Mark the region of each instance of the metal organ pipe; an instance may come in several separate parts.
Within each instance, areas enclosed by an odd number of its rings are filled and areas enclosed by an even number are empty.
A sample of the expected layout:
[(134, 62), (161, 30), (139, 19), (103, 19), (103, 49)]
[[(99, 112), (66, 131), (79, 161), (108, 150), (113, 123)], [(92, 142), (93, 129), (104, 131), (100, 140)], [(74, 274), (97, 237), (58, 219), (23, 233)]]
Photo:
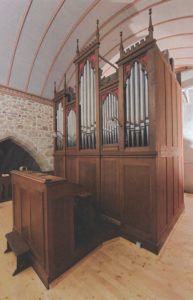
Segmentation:
[(148, 81), (147, 72), (144, 72), (145, 78), (145, 125), (146, 139), (146, 143), (148, 146), (149, 142), (149, 114), (148, 99)]
[(135, 101), (134, 99), (135, 105), (135, 142), (136, 146), (139, 146), (139, 71), (139, 65), (136, 61), (134, 64), (134, 78), (135, 94)]
[(94, 69), (93, 69), (91, 64), (88, 59), (84, 66), (83, 70), (83, 74), (81, 75), (80, 82), (80, 102), (79, 100), (81, 113), (80, 112), (81, 136), (81, 148), (84, 149), (92, 149), (96, 148), (96, 139), (95, 135), (96, 129), (96, 99), (95, 78)]
[(86, 148), (88, 149), (90, 148), (89, 143), (89, 108), (90, 104), (89, 93), (89, 69), (88, 62), (87, 60), (86, 67), (86, 80), (85, 78), (86, 82), (85, 81), (86, 89), (86, 125), (85, 123), (86, 129), (86, 146), (87, 144)]
[(125, 115), (126, 119), (126, 123), (125, 127), (126, 131), (126, 146), (131, 147), (147, 146), (149, 143), (149, 121), (148, 98), (148, 82), (147, 73), (144, 69), (142, 64), (137, 61), (135, 61), (130, 71), (130, 73), (126, 80), (125, 89), (125, 105), (126, 111)]
[(57, 119), (56, 126), (57, 136), (56, 141), (57, 139), (57, 149), (59, 150), (63, 149), (63, 110), (62, 103), (60, 102), (57, 107), (56, 117)]
[(94, 91), (93, 81), (94, 79), (93, 74), (93, 70), (91, 67), (90, 72), (90, 88), (91, 86), (90, 95), (90, 99), (91, 107), (90, 105), (91, 115), (91, 124), (90, 128), (91, 132), (91, 148), (94, 148), (94, 106), (93, 108), (94, 104), (94, 99), (93, 95)]
[(93, 88), (94, 86), (93, 91), (93, 98), (94, 100), (93, 107), (94, 123), (94, 148), (96, 148), (96, 84), (95, 75), (95, 71), (96, 70), (92, 69), (93, 73)]
[(59, 108), (57, 105), (56, 118), (56, 131), (58, 131), (59, 127)]
[(102, 124), (102, 134), (103, 138), (102, 143), (105, 144), (106, 144), (106, 101), (103, 101), (102, 106), (102, 121), (103, 119)]
[(86, 97), (86, 93), (85, 78), (85, 68), (84, 66), (83, 79), (83, 95), (82, 112), (83, 118), (82, 122), (83, 128), (83, 145), (82, 143), (83, 148), (86, 148), (86, 142), (85, 131), (85, 127), (86, 115), (84, 110), (85, 110)]
[(80, 81), (80, 107), (81, 107), (80, 111), (81, 119), (81, 143), (83, 147), (84, 141), (84, 130), (82, 122), (83, 118), (83, 108), (82, 110), (83, 104), (83, 77), (81, 74)]
[(126, 94), (125, 92), (126, 96), (126, 106), (125, 104), (126, 108), (126, 145), (130, 145), (130, 102), (129, 104), (130, 96), (129, 98), (130, 90), (130, 80), (131, 79), (127, 78), (126, 83)]
[(102, 115), (104, 116), (104, 123), (103, 127), (104, 137), (103, 143), (106, 144), (107, 144), (107, 102), (105, 101), (103, 105), (103, 111)]
[[(114, 108), (113, 111), (113, 116), (116, 116), (118, 120), (118, 100), (117, 102), (116, 97), (114, 97), (113, 102), (114, 103), (113, 108)], [(116, 121), (116, 127), (115, 125), (113, 130), (114, 136), (114, 143), (118, 143), (118, 124), (119, 126), (117, 119)]]
[(111, 115), (109, 109), (109, 97), (108, 95), (107, 104), (107, 136), (108, 144), (110, 144), (111, 143), (110, 138), (110, 126), (111, 122), (109, 122), (111, 119)]
[(135, 88), (134, 85), (134, 68), (131, 69), (130, 82), (130, 97), (129, 101), (130, 103), (130, 117), (131, 123), (130, 127), (131, 131), (130, 129), (131, 135), (131, 146), (134, 146), (134, 99), (135, 101), (134, 96), (135, 96), (134, 89)]
[(118, 120), (117, 122), (118, 116), (118, 102), (117, 98), (114, 94), (110, 93), (109, 93), (105, 99), (102, 105), (102, 118), (103, 122), (102, 126), (102, 130), (103, 144), (113, 144), (118, 143)]
[(110, 121), (109, 110), (109, 97), (108, 95), (106, 102), (107, 100), (106, 108), (107, 118), (107, 143), (110, 144), (109, 131), (109, 122), (108, 121)]
[(145, 102), (145, 90), (144, 73), (143, 67), (144, 66), (140, 65), (140, 132), (141, 142), (141, 146), (144, 146), (145, 144), (144, 134), (145, 135), (144, 129), (145, 125), (144, 121), (145, 117), (145, 113), (144, 109), (145, 105), (144, 100)]
[(118, 125), (119, 127), (118, 118), (118, 101), (116, 97), (114, 96), (113, 100), (114, 104), (114, 114), (113, 112), (114, 117), (116, 117), (115, 121), (114, 119), (115, 124), (114, 129), (114, 143), (118, 143)]
[[(56, 131), (58, 131), (58, 127), (59, 117), (59, 111), (58, 106), (57, 104), (56, 115)], [(58, 141), (58, 135), (56, 135), (56, 144), (57, 150), (59, 150)]]
[[(113, 117), (115, 116), (114, 111), (114, 101), (112, 93), (110, 96), (111, 111), (112, 118)], [(113, 145), (115, 143), (114, 138), (114, 132), (115, 126), (111, 125), (111, 130), (110, 135), (111, 133), (111, 139)], [(114, 123), (116, 123), (116, 120), (114, 120)]]
[[(110, 96), (110, 106), (111, 110), (110, 111), (113, 118), (114, 116), (114, 101), (112, 93)], [(114, 136), (113, 135), (116, 124), (115, 126), (112, 125), (116, 123), (116, 120), (113, 121), (115, 122), (111, 125), (111, 129), (110, 133), (112, 144), (114, 144)]]
[(87, 80), (86, 79), (86, 64), (84, 67), (83, 80), (84, 92), (83, 103), (84, 101), (83, 108), (83, 124), (84, 130), (83, 128), (84, 134), (84, 148), (87, 148), (87, 141), (86, 136), (87, 136), (86, 132), (87, 130), (86, 126), (87, 120), (87, 100), (86, 85)]
[(102, 133), (102, 140), (105, 145), (106, 141), (105, 134), (106, 128), (106, 120), (105, 116), (106, 118), (105, 113), (105, 107), (103, 106), (105, 106), (103, 102), (102, 111), (102, 124), (103, 128)]
[(68, 147), (72, 147), (76, 145), (76, 116), (75, 112), (71, 109), (67, 118), (67, 137)]

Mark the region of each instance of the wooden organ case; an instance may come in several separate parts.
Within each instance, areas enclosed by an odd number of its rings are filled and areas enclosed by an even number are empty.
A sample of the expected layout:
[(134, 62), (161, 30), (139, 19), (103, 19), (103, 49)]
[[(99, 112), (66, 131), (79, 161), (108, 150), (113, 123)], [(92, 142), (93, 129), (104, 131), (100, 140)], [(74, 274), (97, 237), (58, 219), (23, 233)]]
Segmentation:
[[(120, 234), (134, 242), (139, 242), (144, 247), (157, 254), (184, 207), (183, 196), (183, 166), (182, 147), (181, 90), (171, 65), (166, 57), (160, 51), (153, 36), (153, 29), (150, 9), (148, 34), (146, 38), (124, 51), (121, 32), (120, 39), (120, 57), (117, 63), (118, 67), (113, 75), (101, 79), (100, 59), (105, 60), (99, 53), (99, 29), (97, 23), (96, 39), (80, 52), (77, 41), (77, 51), (75, 60), (76, 70), (76, 94), (65, 85), (64, 90), (55, 94), (55, 112), (59, 109), (59, 101), (63, 102), (63, 144), (65, 149), (61, 151), (57, 146), (56, 139), (55, 162), (55, 173), (66, 178), (72, 182), (82, 184), (86, 189), (94, 194), (97, 207), (103, 215), (120, 226)], [(57, 132), (59, 126), (56, 121), (55, 128)], [(57, 121), (60, 113), (56, 113)]]

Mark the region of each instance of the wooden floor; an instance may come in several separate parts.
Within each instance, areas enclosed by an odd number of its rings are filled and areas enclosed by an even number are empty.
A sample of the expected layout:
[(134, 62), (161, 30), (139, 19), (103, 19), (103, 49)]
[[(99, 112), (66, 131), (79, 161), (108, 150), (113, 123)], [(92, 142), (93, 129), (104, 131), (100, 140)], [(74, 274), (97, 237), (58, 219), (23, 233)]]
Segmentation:
[(193, 195), (186, 194), (185, 199), (186, 207), (185, 211), (176, 225), (161, 252), (158, 256), (138, 247), (122, 238), (117, 238), (102, 245), (64, 274), (51, 285), (51, 289), (47, 290), (31, 267), (14, 277), (11, 275), (15, 267), (15, 256), (11, 253), (3, 254), (6, 244), (4, 235), (12, 229), (12, 207), (10, 202), (0, 204), (0, 300), (93, 300), (91, 299), (106, 300), (131, 300), (139, 299), (156, 300), (178, 300), (180, 299), (193, 300)]

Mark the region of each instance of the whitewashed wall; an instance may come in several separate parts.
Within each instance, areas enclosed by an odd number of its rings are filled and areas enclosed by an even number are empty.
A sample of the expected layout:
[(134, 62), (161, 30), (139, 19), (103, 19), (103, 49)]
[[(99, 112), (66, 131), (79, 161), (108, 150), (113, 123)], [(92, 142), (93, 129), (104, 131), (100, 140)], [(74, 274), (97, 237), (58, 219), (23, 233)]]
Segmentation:
[(185, 191), (191, 193), (193, 193), (193, 90), (190, 90), (189, 93), (188, 98), (183, 100), (183, 126), (184, 146), (184, 179)]

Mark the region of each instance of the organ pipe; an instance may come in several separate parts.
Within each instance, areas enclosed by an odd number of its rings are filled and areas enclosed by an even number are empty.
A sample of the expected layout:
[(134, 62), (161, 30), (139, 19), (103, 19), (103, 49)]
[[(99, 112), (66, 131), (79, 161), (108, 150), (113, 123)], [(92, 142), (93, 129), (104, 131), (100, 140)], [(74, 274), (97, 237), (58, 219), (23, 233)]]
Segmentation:
[(96, 100), (95, 77), (95, 73), (89, 60), (87, 60), (84, 66), (83, 71), (83, 72), (80, 77), (80, 98), (79, 102), (80, 106), (80, 117), (81, 143), (81, 148), (84, 149), (92, 149), (96, 148)]
[[(84, 90), (83, 89), (83, 76), (81, 76), (80, 81), (80, 107), (84, 106), (83, 105)], [(82, 147), (84, 147), (84, 126), (82, 125), (83, 123), (83, 109), (80, 110), (81, 114), (81, 122), (82, 120), (81, 129), (81, 135)]]
[(141, 146), (144, 146), (145, 144), (145, 130), (144, 132), (145, 124), (144, 120), (145, 118), (145, 110), (144, 112), (145, 105), (144, 100), (145, 102), (145, 77), (143, 72), (142, 65), (140, 65), (140, 128), (141, 142)]
[(146, 140), (146, 144), (150, 143), (149, 142), (149, 117), (148, 102), (148, 83), (147, 72), (145, 75), (145, 124)]
[(63, 109), (61, 101), (57, 106), (56, 113), (56, 131), (57, 135), (56, 136), (56, 140), (57, 150), (62, 150), (63, 148)]
[(76, 144), (76, 116), (75, 112), (71, 109), (67, 117), (67, 141), (68, 147), (74, 147)]
[(126, 121), (125, 128), (126, 136), (125, 143), (126, 141), (126, 146), (131, 147), (147, 146), (149, 143), (149, 119), (148, 96), (148, 81), (147, 72), (139, 61), (135, 61), (131, 68), (129, 76), (126, 78), (125, 87), (125, 108), (126, 110), (125, 115)]
[(134, 70), (132, 67), (131, 72), (131, 76), (130, 81), (132, 81), (128, 83), (130, 86), (130, 97), (127, 102), (128, 102), (128, 108), (130, 103), (130, 118), (131, 122), (130, 127), (131, 131), (130, 129), (131, 137), (131, 146), (134, 146), (134, 95), (135, 97), (134, 90)]
[(109, 93), (105, 99), (102, 106), (102, 123), (103, 121), (102, 128), (102, 132), (103, 144), (114, 144), (118, 143), (118, 102), (117, 98), (114, 94), (110, 93)]

